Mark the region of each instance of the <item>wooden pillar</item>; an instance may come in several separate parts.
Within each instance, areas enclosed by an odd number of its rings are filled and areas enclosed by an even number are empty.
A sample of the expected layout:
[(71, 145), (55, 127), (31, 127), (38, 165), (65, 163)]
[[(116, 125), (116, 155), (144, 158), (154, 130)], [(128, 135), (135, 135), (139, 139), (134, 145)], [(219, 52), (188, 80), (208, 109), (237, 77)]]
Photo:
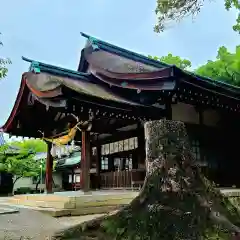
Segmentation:
[(52, 189), (53, 185), (52, 181), (53, 177), (52, 179), (53, 163), (53, 155), (52, 157), (51, 152), (52, 144), (48, 142), (47, 143), (47, 151), (46, 168), (46, 175), (45, 180), (46, 192), (48, 193), (52, 193), (53, 191)]
[(82, 138), (81, 157), (81, 187), (84, 192), (86, 192), (90, 191), (90, 158), (91, 154), (90, 139), (90, 131), (86, 131), (85, 129), (82, 129)]
[(100, 176), (101, 172), (101, 145), (98, 145), (96, 148), (96, 174), (97, 188), (99, 188), (100, 190), (101, 186), (101, 174)]

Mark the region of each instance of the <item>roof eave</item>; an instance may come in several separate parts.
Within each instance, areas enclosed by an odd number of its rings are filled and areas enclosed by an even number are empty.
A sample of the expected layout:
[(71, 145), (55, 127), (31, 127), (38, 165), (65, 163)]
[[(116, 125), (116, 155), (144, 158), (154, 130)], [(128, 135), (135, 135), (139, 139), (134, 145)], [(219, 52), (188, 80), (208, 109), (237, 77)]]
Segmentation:
[(12, 133), (8, 131), (19, 109), (19, 105), (20, 106), (26, 84), (24, 77), (24, 73), (22, 76), (20, 87), (12, 110), (6, 122), (0, 129), (2, 131), (6, 133)]
[(132, 51), (127, 50), (111, 44), (109, 43), (93, 37), (84, 33), (81, 32), (80, 34), (84, 37), (91, 41), (95, 44), (101, 49), (112, 53), (129, 59), (153, 66), (159, 68), (167, 67), (171, 67), (172, 65), (167, 64), (153, 59), (151, 59), (143, 55), (136, 53)]
[[(70, 70), (48, 64), (47, 64), (30, 59), (23, 57), (22, 58), (23, 60), (29, 62), (30, 64), (37, 63), (40, 69), (40, 71), (44, 72), (46, 71), (55, 74), (65, 75), (70, 77), (79, 78), (86, 80), (88, 80), (88, 75), (90, 74)], [(11, 134), (11, 132), (10, 128), (13, 121), (16, 115), (19, 111), (19, 107), (21, 104), (22, 99), (24, 91), (26, 87), (26, 82), (24, 78), (24, 74), (23, 72), (21, 81), (20, 86), (14, 105), (10, 114), (6, 122), (3, 126), (0, 127), (0, 131)]]
[(87, 79), (87, 78), (90, 74), (83, 72), (76, 71), (52, 65), (37, 61), (23, 57), (22, 58), (23, 60), (28, 62), (31, 64), (30, 67), (31, 72), (33, 69), (33, 64), (35, 68), (36, 64), (37, 65), (41, 72), (48, 72), (54, 74), (58, 74), (62, 76), (64, 76), (64, 75), (68, 77), (78, 78), (82, 78)]
[[(82, 32), (80, 34), (84, 37), (93, 42), (93, 44), (97, 45), (99, 49), (104, 50), (123, 57), (146, 64), (156, 67), (160, 68), (165, 67), (173, 67), (173, 69), (177, 72), (181, 72), (187, 75), (189, 75), (193, 77), (197, 80), (198, 80), (206, 82), (211, 85), (218, 85), (219, 88), (221, 88), (230, 93), (237, 92), (240, 90), (240, 87), (234, 86), (221, 81), (216, 81), (206, 77), (200, 76), (196, 74), (181, 70), (181, 69), (173, 65), (166, 64), (162, 62), (152, 59), (149, 58), (145, 56), (116, 46), (109, 43), (96, 38)], [(82, 62), (86, 61), (83, 57)], [(80, 62), (79, 66), (84, 63)]]

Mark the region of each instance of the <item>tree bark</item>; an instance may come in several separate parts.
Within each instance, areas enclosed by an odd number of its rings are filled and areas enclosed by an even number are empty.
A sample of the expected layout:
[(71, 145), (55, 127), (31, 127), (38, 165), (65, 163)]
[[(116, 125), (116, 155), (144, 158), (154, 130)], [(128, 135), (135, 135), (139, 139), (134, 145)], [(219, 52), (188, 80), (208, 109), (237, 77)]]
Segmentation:
[[(40, 184), (41, 179), (39, 176), (37, 183), (36, 184), (35, 191), (37, 192), (39, 184)], [(52, 177), (52, 182), (54, 187), (56, 187), (56, 185), (53, 178)], [(41, 190), (41, 189), (40, 188), (40, 190)], [(40, 193), (41, 193), (41, 192), (40, 191)]]
[(38, 187), (40, 183), (41, 179), (39, 176), (37, 183), (36, 184), (35, 190), (37, 194)]
[[(146, 176), (143, 188), (138, 196), (126, 207), (114, 215), (112, 215), (103, 220), (99, 221), (98, 230), (106, 233), (112, 237), (111, 239), (132, 239), (171, 240), (176, 239), (183, 240), (224, 239), (228, 240), (232, 238), (233, 233), (239, 232), (240, 220), (240, 216), (237, 210), (219, 191), (214, 189), (207, 179), (202, 176), (191, 151), (185, 126), (182, 122), (165, 120), (149, 122), (145, 124), (146, 156)], [(86, 224), (85, 229), (88, 228)]]
[(19, 176), (15, 178), (13, 182), (12, 193), (13, 197), (14, 195), (14, 187), (17, 181), (21, 178), (23, 177), (21, 176)]

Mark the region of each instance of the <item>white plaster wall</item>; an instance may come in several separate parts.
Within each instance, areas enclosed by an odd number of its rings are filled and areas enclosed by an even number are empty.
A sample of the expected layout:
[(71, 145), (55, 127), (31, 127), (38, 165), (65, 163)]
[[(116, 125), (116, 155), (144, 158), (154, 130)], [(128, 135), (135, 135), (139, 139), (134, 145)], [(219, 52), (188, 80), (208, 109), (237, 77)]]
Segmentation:
[[(35, 183), (34, 185), (31, 177), (24, 177), (26, 178), (22, 178), (18, 180), (17, 181), (14, 186), (14, 190), (16, 190), (21, 187), (27, 187), (33, 189), (35, 189), (36, 185)], [(53, 172), (53, 179), (56, 186), (57, 184), (60, 188), (61, 190), (62, 186), (62, 177), (61, 173), (55, 172)], [(45, 189), (45, 184), (39, 184), (38, 186), (39, 190), (41, 187), (41, 189)]]
[(203, 113), (203, 124), (207, 126), (216, 126), (218, 123), (220, 119), (220, 117), (218, 113), (219, 112), (217, 112), (214, 110), (208, 109), (210, 110), (205, 110)]
[(54, 172), (53, 174), (53, 178), (55, 185), (58, 185), (61, 189), (62, 187), (62, 174), (58, 172)]
[(18, 180), (17, 181), (14, 186), (14, 190), (15, 190), (21, 187), (32, 187), (33, 183), (32, 185), (32, 178), (28, 177), (24, 177), (26, 178), (21, 178)]
[[(80, 168), (76, 169), (74, 169), (74, 173), (76, 174), (80, 174), (82, 172)], [(90, 173), (96, 173), (96, 168), (91, 168), (90, 171)], [(69, 174), (71, 174), (70, 172)]]
[(186, 123), (199, 124), (199, 113), (195, 110), (194, 106), (188, 104), (182, 103), (172, 104), (172, 119), (175, 120), (182, 121)]

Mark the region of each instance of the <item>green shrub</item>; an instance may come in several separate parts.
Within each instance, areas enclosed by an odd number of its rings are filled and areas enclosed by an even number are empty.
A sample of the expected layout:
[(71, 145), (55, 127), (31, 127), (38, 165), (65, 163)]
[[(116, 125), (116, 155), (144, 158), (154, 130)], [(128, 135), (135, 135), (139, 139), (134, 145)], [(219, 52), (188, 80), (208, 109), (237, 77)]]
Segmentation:
[(27, 187), (22, 187), (18, 188), (15, 192), (15, 194), (30, 194), (32, 192), (31, 188)]

